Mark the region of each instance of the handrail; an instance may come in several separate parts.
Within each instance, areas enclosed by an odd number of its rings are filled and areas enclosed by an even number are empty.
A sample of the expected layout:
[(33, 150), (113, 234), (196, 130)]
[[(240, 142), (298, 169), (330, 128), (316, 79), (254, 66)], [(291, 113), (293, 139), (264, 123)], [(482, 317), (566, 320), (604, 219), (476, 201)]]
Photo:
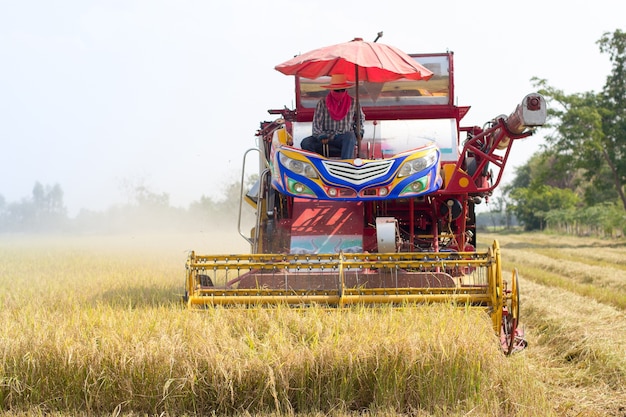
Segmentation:
[[(254, 239), (250, 238), (241, 231), (241, 222), (243, 201), (246, 166), (247, 155), (252, 151), (256, 151), (262, 156), (261, 150), (258, 148), (250, 148), (244, 153), (241, 174), (239, 202), (238, 221), (237, 227), (238, 229), (238, 233), (254, 248), (258, 243), (258, 238), (260, 219), (259, 211), (257, 210), (256, 228), (256, 233)], [(268, 170), (267, 167), (264, 172)]]

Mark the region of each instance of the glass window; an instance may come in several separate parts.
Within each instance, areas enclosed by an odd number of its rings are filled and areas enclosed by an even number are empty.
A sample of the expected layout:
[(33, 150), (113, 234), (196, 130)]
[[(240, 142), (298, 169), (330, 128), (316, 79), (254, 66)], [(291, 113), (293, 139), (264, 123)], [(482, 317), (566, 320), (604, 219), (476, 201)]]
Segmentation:
[[(382, 83), (375, 83), (360, 81), (359, 86), (359, 97), (361, 105), (365, 107), (400, 106), (425, 105), (449, 105), (450, 79), (448, 55), (437, 55), (435, 56), (422, 56), (413, 58), (435, 74), (429, 79), (416, 81), (404, 79)], [(314, 80), (300, 77), (300, 106), (307, 108), (314, 108), (319, 100), (326, 95), (327, 91), (321, 86), (330, 83), (330, 77), (321, 77)], [(355, 92), (355, 86), (348, 90), (354, 98)]]

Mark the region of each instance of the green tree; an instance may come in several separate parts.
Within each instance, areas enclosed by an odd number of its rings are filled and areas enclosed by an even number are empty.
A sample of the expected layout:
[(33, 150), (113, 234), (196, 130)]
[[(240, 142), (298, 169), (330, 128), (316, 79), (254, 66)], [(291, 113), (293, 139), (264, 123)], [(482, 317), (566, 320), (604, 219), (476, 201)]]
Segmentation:
[(562, 209), (566, 210), (575, 207), (578, 201), (578, 197), (573, 191), (544, 185), (540, 185), (527, 188), (516, 188), (509, 194), (512, 201), (512, 209), (518, 219), (524, 226), (526, 230), (535, 230), (544, 228), (548, 215), (551, 210)]
[(143, 208), (156, 209), (166, 209), (170, 207), (169, 194), (165, 193), (156, 193), (144, 186), (137, 186), (135, 189), (135, 201), (137, 205)]
[(603, 119), (603, 126), (605, 134), (603, 143), (602, 154), (610, 169), (615, 186), (623, 206), (626, 211), (626, 196), (624, 190), (624, 185), (626, 181), (626, 32), (618, 30), (612, 33), (605, 33), (598, 42), (601, 52), (609, 54), (612, 65), (612, 72), (607, 79), (602, 95), (602, 101), (606, 110), (606, 115)]
[(3, 198), (0, 207), (0, 224), (1, 230), (21, 232), (28, 231), (38, 232), (43, 231), (57, 231), (65, 228), (67, 224), (67, 210), (64, 205), (63, 200), (63, 192), (59, 184), (45, 186), (39, 182), (36, 182), (33, 188), (31, 197), (22, 199), (20, 202), (14, 202), (6, 204)]
[(3, 195), (0, 194), (0, 232), (6, 231), (8, 228), (8, 217), (7, 204), (5, 199)]
[[(617, 30), (612, 33), (605, 33), (598, 42), (601, 52), (609, 54), (613, 67), (601, 93), (588, 92), (566, 95), (563, 91), (548, 85), (546, 80), (534, 78), (535, 84), (550, 103), (548, 111), (549, 119), (548, 127), (554, 127), (553, 133), (546, 136), (550, 153), (558, 162), (556, 173), (576, 172), (586, 178), (583, 189), (591, 187), (606, 189), (609, 182), (614, 194), (588, 192), (583, 190), (587, 197), (596, 199), (595, 203), (614, 200), (617, 195), (626, 211), (626, 196), (624, 192), (624, 185), (626, 181), (626, 76), (625, 72), (626, 54), (626, 33)], [(578, 180), (579, 185), (584, 183)]]
[(517, 188), (524, 188), (529, 187), (533, 184), (541, 184), (559, 188), (569, 188), (575, 191), (580, 181), (581, 175), (580, 171), (565, 163), (551, 150), (543, 150), (545, 151), (535, 153), (525, 164), (519, 167), (515, 171), (516, 175), (512, 182), (504, 187), (505, 192), (509, 192)]

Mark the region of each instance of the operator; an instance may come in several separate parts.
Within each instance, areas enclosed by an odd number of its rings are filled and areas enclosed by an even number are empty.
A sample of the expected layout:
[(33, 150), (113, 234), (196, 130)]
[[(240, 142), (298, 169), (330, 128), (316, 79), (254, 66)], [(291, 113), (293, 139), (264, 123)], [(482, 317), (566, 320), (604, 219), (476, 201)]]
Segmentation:
[[(346, 89), (355, 85), (347, 81), (345, 74), (332, 74), (331, 83), (322, 87), (329, 90), (328, 94), (317, 103), (312, 124), (312, 135), (303, 139), (301, 143), (301, 149), (323, 154), (324, 145), (341, 150), (341, 159), (353, 159), (356, 141), (356, 131), (357, 107), (356, 102), (348, 93)], [(360, 117), (360, 128), (362, 133), (365, 117), (362, 109), (359, 105)]]

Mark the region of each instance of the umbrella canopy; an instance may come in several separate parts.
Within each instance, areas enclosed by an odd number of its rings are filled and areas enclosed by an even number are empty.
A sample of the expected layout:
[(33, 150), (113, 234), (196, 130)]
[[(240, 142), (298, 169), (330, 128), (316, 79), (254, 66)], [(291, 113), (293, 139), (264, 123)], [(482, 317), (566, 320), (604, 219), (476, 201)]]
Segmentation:
[(349, 81), (387, 82), (403, 78), (416, 80), (429, 79), (433, 74), (430, 70), (416, 62), (412, 57), (396, 48), (391, 46), (374, 42), (367, 42), (358, 37), (352, 41), (316, 49), (293, 58), (275, 67), (275, 69), (287, 75), (295, 75), (306, 78), (313, 79), (334, 74), (345, 74)]
[[(415, 80), (426, 80), (432, 77), (433, 73), (425, 67), (418, 63), (407, 54), (392, 46), (373, 42), (367, 42), (360, 38), (355, 38), (354, 40), (313, 50), (295, 57), (274, 67), (280, 72), (287, 75), (295, 75), (305, 78), (314, 79), (335, 74), (345, 74), (348, 80), (355, 82), (357, 109), (359, 104), (359, 81), (382, 83), (403, 78)], [(361, 133), (357, 128), (357, 148), (360, 153)], [(360, 112), (357, 111), (357, 126), (360, 125)]]

